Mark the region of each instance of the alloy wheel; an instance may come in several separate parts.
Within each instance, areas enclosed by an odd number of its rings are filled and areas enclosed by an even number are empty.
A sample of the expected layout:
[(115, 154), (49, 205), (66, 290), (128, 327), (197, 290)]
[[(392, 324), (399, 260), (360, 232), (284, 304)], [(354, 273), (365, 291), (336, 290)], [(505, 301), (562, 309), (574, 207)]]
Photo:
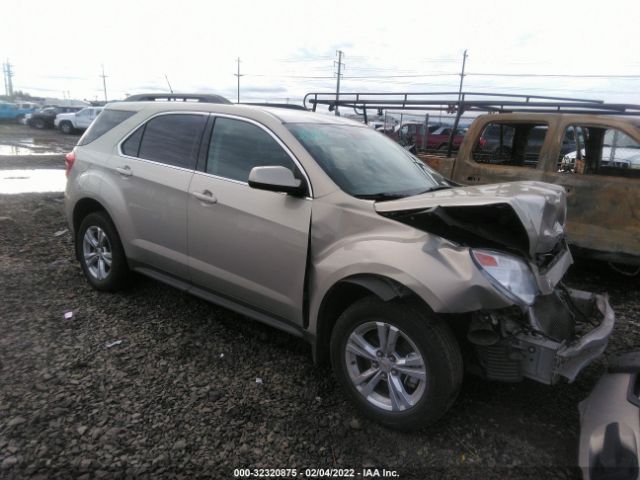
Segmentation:
[(85, 232), (83, 239), (83, 257), (88, 271), (96, 280), (105, 280), (111, 271), (112, 257), (112, 248), (108, 238), (103, 229), (97, 226), (89, 226)]
[(393, 325), (378, 321), (371, 321), (360, 325), (352, 331), (345, 345), (345, 357), (347, 372), (354, 387), (370, 404), (385, 411), (398, 412), (405, 411), (415, 406), (425, 394), (427, 381), (426, 365), (417, 347), (408, 335)]

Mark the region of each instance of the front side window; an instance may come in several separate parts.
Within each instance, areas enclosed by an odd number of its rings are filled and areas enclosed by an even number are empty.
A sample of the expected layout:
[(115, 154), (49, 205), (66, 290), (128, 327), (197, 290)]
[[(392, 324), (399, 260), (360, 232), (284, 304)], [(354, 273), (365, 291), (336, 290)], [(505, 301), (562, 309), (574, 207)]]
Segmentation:
[(365, 127), (346, 125), (314, 124), (303, 123), (285, 125), (310, 154), (330, 178), (346, 193), (359, 198), (381, 200), (403, 197), (452, 186), (441, 175), (432, 170), (417, 158), (382, 134)]
[(253, 124), (244, 121), (220, 117), (215, 120), (209, 149), (206, 170), (210, 174), (247, 183), (251, 169), (258, 166), (283, 166), (290, 169), (298, 176), (296, 166), (291, 158), (271, 135), (261, 128)]
[(473, 154), (474, 161), (478, 163), (485, 163), (536, 168), (548, 129), (547, 124), (513, 124), (489, 123), (485, 127), (474, 147)]
[(195, 164), (199, 145), (207, 118), (207, 115), (185, 114), (169, 114), (156, 117), (147, 122), (140, 144), (138, 156), (144, 159), (179, 167), (191, 169), (195, 168)]

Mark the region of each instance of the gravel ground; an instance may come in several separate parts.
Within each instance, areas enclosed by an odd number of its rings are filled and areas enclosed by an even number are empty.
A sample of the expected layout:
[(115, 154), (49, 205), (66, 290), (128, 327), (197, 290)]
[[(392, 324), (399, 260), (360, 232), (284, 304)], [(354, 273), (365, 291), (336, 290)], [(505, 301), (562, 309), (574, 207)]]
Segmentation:
[[(0, 470), (0, 478), (130, 478), (191, 477), (233, 478), (233, 469), (247, 467), (291, 468), (338, 467), (349, 468), (374, 467), (398, 470), (399, 478), (578, 478), (575, 466), (579, 428), (577, 403), (586, 397), (605, 366), (606, 358), (589, 367), (574, 384), (549, 387), (529, 381), (515, 385), (488, 383), (468, 376), (458, 401), (446, 417), (428, 430), (407, 434), (390, 431), (360, 417), (337, 386), (328, 368), (314, 366), (305, 342), (141, 276), (128, 291), (115, 294), (96, 293), (88, 286), (72, 253), (72, 240), (66, 230), (61, 193), (0, 195)], [(608, 291), (619, 322), (607, 354), (633, 349), (639, 342), (639, 280), (618, 277), (586, 266), (576, 266), (570, 273), (569, 284), (596, 291)], [(25, 156), (0, 158), (0, 168), (63, 166), (62, 157)], [(0, 144), (24, 127), (0, 126)], [(47, 133), (63, 150), (70, 137)], [(73, 311), (72, 319), (63, 318), (67, 311)]]

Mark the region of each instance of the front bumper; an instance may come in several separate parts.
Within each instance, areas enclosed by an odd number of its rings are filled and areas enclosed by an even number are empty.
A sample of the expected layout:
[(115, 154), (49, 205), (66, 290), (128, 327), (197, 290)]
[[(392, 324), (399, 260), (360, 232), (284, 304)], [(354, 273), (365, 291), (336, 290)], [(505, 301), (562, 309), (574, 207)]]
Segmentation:
[(603, 354), (615, 324), (615, 314), (608, 301), (608, 296), (595, 294), (577, 290), (568, 290), (571, 300), (586, 318), (593, 319), (600, 316), (600, 324), (587, 333), (570, 341), (558, 341), (547, 338), (539, 334), (527, 333), (516, 335), (517, 341), (525, 356), (523, 360), (523, 375), (547, 384), (555, 384), (562, 376), (571, 383), (584, 367)]
[[(562, 377), (571, 383), (586, 366), (601, 355), (606, 348), (615, 323), (615, 316), (613, 310), (609, 304), (607, 295), (600, 295), (577, 290), (562, 291), (562, 295), (558, 292), (541, 299), (529, 309), (526, 315), (511, 313), (490, 316), (490, 320), (495, 326), (500, 325), (503, 333), (501, 341), (480, 345), (477, 340), (477, 348), (487, 379), (512, 382), (521, 380), (525, 377), (547, 384), (556, 384)], [(473, 331), (475, 340), (479, 339), (478, 332)]]
[(639, 478), (638, 458), (640, 457), (640, 351), (621, 355), (609, 368), (609, 372), (602, 376), (588, 398), (579, 404), (581, 427), (578, 462), (585, 480), (594, 480), (608, 478), (635, 480)]

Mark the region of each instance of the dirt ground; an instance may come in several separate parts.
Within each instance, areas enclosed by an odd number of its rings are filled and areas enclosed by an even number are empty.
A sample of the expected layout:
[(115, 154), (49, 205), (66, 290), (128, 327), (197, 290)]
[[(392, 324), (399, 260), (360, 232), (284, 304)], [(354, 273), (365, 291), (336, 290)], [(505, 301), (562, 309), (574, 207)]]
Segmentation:
[[(577, 404), (589, 393), (611, 354), (635, 348), (640, 338), (639, 282), (585, 265), (572, 266), (568, 284), (609, 294), (619, 322), (605, 358), (589, 367), (574, 383), (549, 387), (529, 381), (517, 385), (489, 383), (467, 375), (461, 395), (449, 413), (436, 426), (409, 435), (388, 430), (359, 416), (336, 384), (328, 368), (314, 366), (305, 342), (141, 276), (128, 291), (115, 294), (98, 293), (88, 286), (74, 257), (63, 213), (63, 193), (0, 195), (0, 440), (0, 478), (233, 478), (235, 468), (354, 468), (358, 479), (362, 467), (395, 469), (401, 479), (464, 478), (579, 478), (576, 464), (579, 423)], [(68, 151), (77, 139), (49, 131), (40, 133), (23, 126), (0, 125), (0, 145), (32, 140), (46, 151)], [(27, 168), (63, 168), (63, 155), (0, 156), (0, 169)]]

